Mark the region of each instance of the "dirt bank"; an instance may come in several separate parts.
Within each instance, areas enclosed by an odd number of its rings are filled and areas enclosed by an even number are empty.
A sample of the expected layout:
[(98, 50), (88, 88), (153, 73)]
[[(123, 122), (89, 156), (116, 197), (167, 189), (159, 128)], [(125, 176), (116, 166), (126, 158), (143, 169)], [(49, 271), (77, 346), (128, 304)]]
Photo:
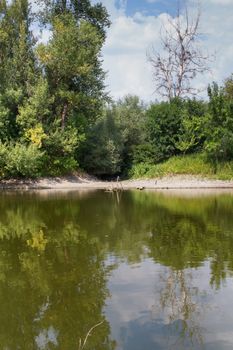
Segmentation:
[(172, 176), (155, 179), (128, 180), (120, 181), (100, 181), (92, 177), (86, 176), (73, 175), (73, 176), (50, 178), (43, 178), (36, 180), (16, 180), (0, 181), (0, 189), (105, 189), (111, 191), (117, 189), (141, 189), (139, 190), (148, 189), (219, 189), (233, 189), (233, 181), (227, 181), (207, 179), (194, 176)]

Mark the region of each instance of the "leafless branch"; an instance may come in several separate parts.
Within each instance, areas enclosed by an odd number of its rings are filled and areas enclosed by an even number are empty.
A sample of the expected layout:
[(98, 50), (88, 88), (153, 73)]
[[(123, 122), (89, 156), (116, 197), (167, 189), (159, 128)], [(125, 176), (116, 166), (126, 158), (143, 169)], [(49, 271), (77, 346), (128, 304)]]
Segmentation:
[(93, 330), (102, 324), (103, 324), (104, 321), (102, 321), (98, 323), (97, 324), (90, 328), (86, 335), (86, 336), (83, 341), (83, 343), (81, 338), (80, 337), (79, 344), (79, 350), (83, 350), (85, 346), (89, 336), (90, 336)]
[(153, 75), (156, 86), (156, 90), (160, 95), (169, 99), (170, 100), (175, 97), (184, 97), (188, 95), (192, 95), (197, 93), (197, 90), (191, 86), (192, 81), (198, 74), (202, 74), (210, 69), (208, 67), (209, 56), (203, 53), (199, 46), (200, 36), (199, 30), (200, 24), (201, 12), (199, 4), (197, 7), (196, 15), (191, 18), (187, 4), (185, 4), (184, 10), (181, 14), (180, 6), (178, 6), (176, 18), (168, 17), (167, 23), (161, 27), (160, 36), (163, 54), (157, 52), (153, 46), (149, 53), (148, 57), (153, 69)]

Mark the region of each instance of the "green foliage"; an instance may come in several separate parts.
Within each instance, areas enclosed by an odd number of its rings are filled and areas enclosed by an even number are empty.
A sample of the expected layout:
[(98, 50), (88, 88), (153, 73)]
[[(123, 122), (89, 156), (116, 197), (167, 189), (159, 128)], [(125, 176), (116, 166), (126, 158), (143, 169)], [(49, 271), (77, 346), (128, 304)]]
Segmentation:
[(206, 137), (206, 132), (205, 127), (206, 129), (207, 116), (206, 118), (207, 108), (206, 103), (194, 99), (192, 100), (188, 100), (183, 102), (182, 114), (181, 123), (181, 131), (178, 137), (178, 141), (176, 144), (176, 148), (183, 153), (192, 153), (201, 150)]
[(145, 107), (142, 101), (136, 96), (127, 95), (122, 99), (118, 101), (112, 106), (111, 111), (113, 117), (116, 121), (116, 125), (117, 125), (122, 136), (123, 147), (122, 160), (122, 166), (127, 169), (131, 167), (134, 157), (134, 148), (140, 145), (144, 142), (146, 136), (145, 123), (146, 122), (145, 115)]
[(182, 101), (178, 99), (175, 99), (170, 102), (163, 102), (159, 104), (155, 104), (151, 105), (147, 112), (147, 128), (149, 136), (150, 143), (153, 145), (155, 157), (154, 162), (158, 162), (168, 158), (178, 153), (179, 153), (176, 147), (176, 143), (178, 142), (181, 130), (182, 110)]
[(50, 91), (54, 99), (53, 108), (56, 118), (60, 118), (63, 129), (71, 118), (77, 119), (78, 115), (84, 113), (87, 119), (93, 120), (97, 114), (104, 98), (103, 85), (104, 73), (101, 68), (99, 58), (101, 47), (103, 43), (102, 38), (94, 25), (82, 19), (78, 24), (73, 14), (66, 12), (54, 17), (52, 21), (52, 37), (48, 44), (40, 44), (37, 49), (37, 53), (41, 64), (46, 73)]
[(213, 84), (208, 90), (210, 100), (209, 107), (209, 112), (207, 126), (207, 136), (205, 145), (205, 149), (208, 157), (213, 163), (216, 168), (219, 161), (229, 160), (233, 159), (233, 102), (225, 96), (224, 90), (223, 88), (219, 88), (217, 84)]
[(0, 167), (1, 177), (36, 177), (40, 176), (43, 163), (43, 153), (36, 146), (31, 144), (27, 146), (23, 144), (18, 143), (12, 144), (7, 145), (3, 144), (0, 144), (0, 152), (1, 158)]
[[(34, 17), (28, 0), (14, 0), (10, 2), (3, 1), (0, 5), (0, 73), (1, 77), (0, 88), (0, 137), (2, 157), (0, 167), (0, 176), (19, 176), (58, 175), (70, 172), (77, 168), (78, 148), (80, 143), (84, 141), (87, 128), (94, 123), (96, 119), (101, 113), (102, 106), (105, 100), (104, 85), (104, 73), (101, 66), (100, 54), (105, 38), (105, 30), (110, 25), (106, 9), (101, 4), (93, 5), (87, 0), (72, 1), (64, 7), (65, 2), (44, 0), (41, 26), (49, 25), (51, 32), (51, 38), (48, 43), (37, 45), (31, 30), (34, 21), (39, 19)], [(115, 157), (114, 145), (110, 142), (107, 147), (109, 154)], [(4, 157), (6, 148), (8, 153), (7, 162)]]
[(39, 3), (44, 2), (45, 6), (41, 14), (42, 22), (50, 22), (55, 17), (60, 15), (64, 13), (68, 13), (72, 14), (76, 21), (84, 20), (88, 23), (92, 24), (97, 29), (103, 40), (105, 39), (106, 35), (106, 30), (110, 25), (109, 16), (105, 7), (99, 2), (93, 5), (90, 0), (72, 0), (68, 1), (52, 0), (37, 0)]
[(154, 164), (157, 155), (154, 147), (151, 143), (147, 142), (140, 144), (135, 146), (133, 149), (133, 165), (141, 163)]
[(224, 87), (224, 92), (227, 98), (231, 100), (233, 100), (233, 73), (230, 77), (225, 80)]
[(66, 174), (71, 172), (77, 168), (77, 162), (75, 159), (75, 151), (79, 141), (80, 140), (77, 133), (77, 130), (73, 128), (67, 128), (63, 130), (59, 128), (55, 128), (54, 132), (50, 132), (49, 137), (46, 137), (44, 141), (45, 157), (45, 167), (43, 173), (45, 175), (56, 175)]
[(216, 179), (229, 180), (233, 180), (233, 161), (226, 161), (219, 163), (216, 167), (211, 163), (207, 159), (205, 154), (194, 154), (190, 155), (185, 155), (172, 157), (168, 160), (164, 162), (158, 164), (144, 163), (135, 164), (132, 168), (130, 172), (130, 176), (134, 178), (156, 178), (165, 176), (178, 175), (194, 175)]
[(1, 104), (1, 100), (0, 102), (0, 140), (2, 141), (6, 141), (8, 137), (9, 133), (10, 124), (9, 115), (9, 111), (5, 106)]
[(166, 176), (173, 175), (183, 175), (187, 174), (196, 175), (208, 176), (214, 174), (214, 170), (212, 166), (206, 160), (205, 156), (201, 154), (192, 154), (194, 155), (178, 156), (173, 157), (162, 163), (156, 164), (154, 165), (141, 163), (134, 166), (131, 171), (131, 176), (135, 178), (142, 177), (147, 177), (149, 178)]
[(121, 134), (118, 127), (117, 127), (110, 111), (107, 111), (106, 117), (105, 117), (98, 121), (90, 131), (89, 135), (88, 135), (83, 155), (82, 163), (89, 172), (96, 175), (113, 175), (121, 171), (121, 164), (122, 160), (121, 156), (122, 152), (122, 139)]
[(5, 177), (6, 173), (6, 167), (7, 161), (8, 149), (6, 145), (7, 144), (5, 144), (1, 142), (0, 143), (0, 179), (4, 177)]
[(39, 123), (48, 124), (51, 117), (51, 106), (53, 99), (49, 95), (48, 87), (48, 83), (45, 79), (41, 77), (32, 89), (30, 98), (24, 100), (23, 104), (19, 107), (19, 111), (17, 117), (17, 123), (20, 129), (23, 136), (27, 130), (34, 127)]
[[(110, 24), (107, 11), (101, 3), (94, 4), (89, 0), (47, 0), (39, 1), (41, 10), (39, 18), (34, 16), (29, 0), (0, 1), (0, 141), (2, 158), (0, 164), (0, 177), (13, 176), (59, 175), (71, 172), (79, 166), (86, 171), (97, 175), (112, 176), (117, 174), (138, 176), (150, 173), (154, 174), (187, 172), (189, 168), (185, 158), (176, 157), (175, 166), (169, 165), (169, 158), (176, 156), (204, 153), (216, 173), (233, 159), (233, 116), (232, 75), (225, 82), (221, 89), (215, 84), (209, 88), (209, 104), (193, 99), (184, 100), (176, 98), (168, 102), (155, 103), (146, 107), (137, 96), (128, 95), (116, 102), (111, 102), (105, 91), (104, 81), (105, 73), (102, 68), (101, 52), (106, 36), (106, 31)], [(49, 26), (51, 33), (49, 42), (37, 44), (31, 29), (39, 19), (42, 29)], [(193, 173), (202, 172), (197, 164), (198, 155), (189, 171)], [(209, 166), (205, 161), (202, 169)], [(203, 171), (209, 174), (209, 170)]]

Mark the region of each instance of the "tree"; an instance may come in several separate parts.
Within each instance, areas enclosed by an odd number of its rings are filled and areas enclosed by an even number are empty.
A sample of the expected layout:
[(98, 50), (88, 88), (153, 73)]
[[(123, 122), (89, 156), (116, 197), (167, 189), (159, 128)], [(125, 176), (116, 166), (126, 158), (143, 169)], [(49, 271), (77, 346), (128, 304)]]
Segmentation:
[(50, 23), (54, 16), (58, 16), (65, 13), (70, 13), (74, 16), (77, 23), (81, 20), (84, 20), (89, 23), (93, 25), (98, 31), (101, 35), (104, 42), (106, 35), (106, 30), (110, 25), (109, 15), (105, 7), (99, 2), (96, 4), (91, 4), (90, 0), (36, 0), (40, 6), (42, 1), (45, 5), (41, 14), (41, 18), (43, 23)]
[(207, 112), (207, 105), (205, 102), (194, 99), (193, 100), (190, 99), (184, 102), (181, 115), (181, 130), (178, 137), (178, 141), (176, 144), (177, 149), (184, 153), (192, 153), (198, 151), (200, 151), (203, 146), (205, 140), (206, 132), (205, 128), (207, 120), (206, 116)]
[(182, 122), (182, 111), (184, 103), (179, 99), (174, 99), (170, 102), (163, 102), (159, 104), (152, 104), (146, 113), (147, 119), (147, 130), (149, 138), (150, 144), (152, 145), (154, 153), (154, 162), (159, 162), (164, 160), (179, 153), (176, 146), (181, 132)]
[(146, 129), (145, 106), (138, 96), (127, 95), (122, 99), (121, 99), (114, 104), (111, 109), (111, 112), (121, 133), (122, 137), (123, 146), (122, 159), (122, 170), (127, 171), (132, 165), (134, 159), (134, 155), (140, 144), (145, 142), (146, 133)]
[(109, 24), (108, 17), (105, 7), (97, 5), (92, 6), (89, 0), (69, 1), (45, 1), (45, 7), (44, 16), (51, 27), (52, 36), (50, 41), (46, 44), (41, 44), (37, 50), (40, 62), (46, 74), (48, 81), (50, 90), (54, 97), (54, 112), (56, 119), (60, 119), (60, 123), (63, 130), (72, 118), (75, 126), (80, 126), (80, 119), (85, 120), (89, 122), (95, 120), (101, 108), (106, 95), (104, 91), (105, 86), (104, 83), (105, 74), (102, 68), (101, 51), (105, 38), (105, 31)]
[[(1, 114), (0, 121), (4, 115), (4, 124), (8, 139), (17, 138), (18, 134), (18, 129), (16, 123), (16, 117), (18, 112), (19, 106), (23, 101), (23, 99), (28, 98), (30, 94), (32, 86), (35, 82), (37, 78), (37, 74), (34, 54), (33, 50), (35, 43), (33, 35), (30, 29), (32, 21), (32, 16), (28, 0), (14, 0), (9, 3), (5, 1), (1, 2), (0, 9), (0, 95)], [(3, 115), (2, 110), (4, 110)]]
[(89, 173), (102, 176), (105, 175), (113, 175), (121, 173), (123, 144), (122, 135), (119, 128), (116, 123), (112, 115), (110, 110), (106, 110), (106, 115), (96, 122), (96, 123), (90, 131), (87, 137), (83, 154), (83, 158), (81, 161), (81, 163)]
[(176, 18), (167, 17), (167, 23), (161, 28), (160, 37), (163, 53), (157, 52), (153, 46), (148, 56), (148, 57), (153, 69), (153, 74), (156, 85), (156, 91), (163, 97), (165, 97), (169, 100), (178, 97), (184, 97), (197, 94), (198, 90), (191, 85), (192, 82), (197, 75), (208, 70), (207, 61), (208, 63), (208, 56), (203, 54), (199, 46), (200, 33), (199, 32), (201, 12), (199, 6), (195, 17), (191, 17), (187, 5), (185, 8), (184, 13), (181, 13), (179, 6)]
[(233, 74), (225, 80), (224, 88), (226, 96), (228, 97), (226, 98), (233, 100)]
[(228, 99), (225, 93), (224, 88), (220, 87), (215, 83), (208, 87), (209, 102), (209, 106), (208, 119), (206, 125), (206, 133), (207, 133), (205, 145), (205, 149), (208, 157), (213, 163), (215, 167), (215, 170), (217, 170), (217, 166), (220, 161), (229, 160), (233, 159), (233, 104), (232, 100)]

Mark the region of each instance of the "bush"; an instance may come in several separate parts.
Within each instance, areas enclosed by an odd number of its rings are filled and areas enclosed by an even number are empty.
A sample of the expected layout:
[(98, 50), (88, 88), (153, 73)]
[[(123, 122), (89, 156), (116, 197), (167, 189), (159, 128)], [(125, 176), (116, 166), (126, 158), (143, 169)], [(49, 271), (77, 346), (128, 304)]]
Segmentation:
[(151, 164), (155, 163), (156, 157), (156, 155), (154, 147), (151, 143), (146, 143), (135, 146), (133, 149), (133, 164), (146, 163)]
[(81, 160), (83, 167), (87, 171), (92, 174), (101, 176), (108, 175), (115, 175), (121, 171), (122, 161), (122, 136), (119, 130), (111, 113), (107, 112), (106, 116), (98, 121), (90, 131), (90, 132), (87, 136), (87, 141), (83, 153), (83, 159)]
[(162, 163), (156, 164), (154, 165), (141, 163), (136, 165), (131, 169), (130, 176), (134, 178), (146, 177), (150, 178), (154, 178), (163, 176), (174, 175), (183, 175), (187, 174), (192, 175), (198, 175), (209, 176), (214, 174), (214, 169), (212, 165), (208, 162), (203, 154), (192, 154), (194, 155), (181, 156), (177, 156), (173, 157), (166, 161)]
[(7, 160), (8, 149), (6, 145), (1, 142), (0, 143), (0, 178), (4, 178), (6, 174), (6, 168), (5, 168), (7, 163), (6, 158)]
[(154, 153), (156, 156), (155, 162), (160, 162), (180, 152), (177, 150), (176, 143), (178, 142), (181, 131), (182, 109), (183, 102), (179, 99), (175, 99), (170, 102), (163, 102), (158, 104), (154, 104), (148, 109), (146, 113), (147, 121), (147, 130), (150, 142), (154, 148)]
[(218, 163), (219, 162), (233, 160), (233, 102), (226, 97), (223, 89), (219, 88), (217, 84), (213, 84), (208, 90), (210, 100), (209, 105), (209, 116), (207, 126), (207, 137), (204, 148), (209, 159), (215, 167), (216, 172)]
[(43, 148), (45, 149), (44, 165), (43, 175), (48, 175), (57, 176), (69, 173), (76, 169), (78, 165), (77, 161), (75, 159), (75, 152), (79, 142), (80, 141), (77, 132), (74, 128), (69, 127), (68, 126), (66, 130), (58, 129), (50, 133), (48, 137), (44, 140), (43, 144)]
[(2, 147), (3, 154), (4, 152), (4, 159), (1, 165), (4, 170), (3, 175), (5, 177), (9, 176), (18, 177), (37, 177), (41, 175), (41, 171), (43, 163), (43, 157), (44, 153), (39, 150), (36, 146), (32, 145), (26, 145), (17, 143), (15, 144), (11, 144), (7, 146), (3, 146), (7, 149), (7, 155)]

